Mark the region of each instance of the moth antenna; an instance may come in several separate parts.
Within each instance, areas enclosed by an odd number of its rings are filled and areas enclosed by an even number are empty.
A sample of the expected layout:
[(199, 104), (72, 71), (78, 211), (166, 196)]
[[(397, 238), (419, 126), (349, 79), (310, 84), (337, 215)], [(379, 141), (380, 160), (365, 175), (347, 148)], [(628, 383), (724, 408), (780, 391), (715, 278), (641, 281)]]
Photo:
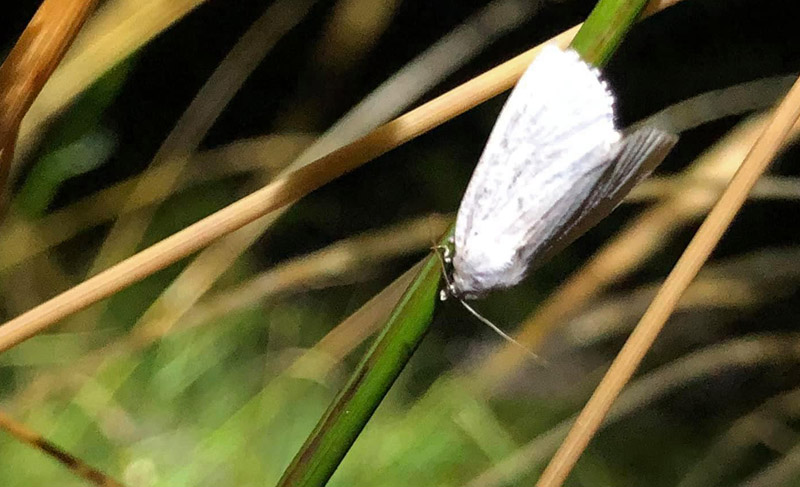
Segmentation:
[(462, 299), (459, 300), (463, 307), (481, 322), (488, 326), (503, 338), (521, 349), (538, 362), (544, 365), (547, 365), (547, 361), (543, 359), (503, 331), (496, 325), (479, 313)]

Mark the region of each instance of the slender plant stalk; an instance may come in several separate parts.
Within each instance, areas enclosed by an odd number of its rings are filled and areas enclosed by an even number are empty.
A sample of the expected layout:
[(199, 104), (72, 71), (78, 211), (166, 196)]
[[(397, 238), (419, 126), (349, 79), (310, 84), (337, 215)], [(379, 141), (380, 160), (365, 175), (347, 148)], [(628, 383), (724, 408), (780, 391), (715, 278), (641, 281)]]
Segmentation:
[(616, 50), (623, 38), (648, 2), (644, 0), (600, 0), (571, 43), (571, 47), (577, 51), (585, 61), (595, 66), (604, 66)]
[(430, 256), (416, 279), (410, 286), (388, 320), (384, 329), (298, 453), (278, 484), (280, 486), (305, 486), (324, 485), (333, 473), (409, 359), (427, 331), (433, 316), (440, 276), (440, 264), (436, 256)]
[(562, 485), (583, 451), (602, 423), (612, 405), (639, 365), (677, 304), (681, 296), (697, 274), (747, 198), (750, 191), (782, 145), (792, 127), (800, 117), (800, 80), (798, 80), (775, 112), (772, 119), (745, 159), (730, 183), (693, 238), (602, 380), (575, 422), (567, 437), (537, 483), (537, 487), (554, 487)]
[[(383, 331), (342, 390), (335, 399), (281, 478), (278, 487), (313, 487), (325, 485), (409, 359), (431, 323), (441, 272), (436, 257), (432, 255), (391, 316)], [(592, 65), (602, 65), (610, 56), (647, 2), (643, 0), (601, 0), (577, 35), (572, 45)], [(580, 35), (587, 27), (590, 31)]]
[(79, 477), (83, 478), (97, 486), (106, 487), (123, 487), (121, 483), (103, 472), (91, 466), (79, 458), (65, 451), (36, 432), (19, 423), (0, 410), (0, 428), (21, 442), (33, 448), (54, 459)]
[(22, 119), (66, 52), (97, 1), (95, 0), (45, 0), (35, 14), (0, 68), (0, 188), (4, 187), (13, 157), (18, 132)]

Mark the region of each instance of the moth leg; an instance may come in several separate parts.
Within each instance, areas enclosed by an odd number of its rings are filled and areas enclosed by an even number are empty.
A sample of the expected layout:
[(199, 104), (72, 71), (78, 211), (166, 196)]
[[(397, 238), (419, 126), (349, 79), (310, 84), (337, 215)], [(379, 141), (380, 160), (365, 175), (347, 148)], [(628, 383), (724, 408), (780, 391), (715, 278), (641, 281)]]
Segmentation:
[(452, 249), (446, 245), (435, 245), (430, 248), (436, 253), (441, 265), (442, 277), (445, 283), (439, 294), (440, 301), (444, 301), (451, 295), (455, 296), (455, 286), (451, 280), (450, 274), (451, 270), (449, 267), (452, 262)]
[(447, 245), (436, 245), (431, 248), (435, 251), (440, 255), (442, 259), (445, 264), (450, 264), (452, 261), (452, 249)]

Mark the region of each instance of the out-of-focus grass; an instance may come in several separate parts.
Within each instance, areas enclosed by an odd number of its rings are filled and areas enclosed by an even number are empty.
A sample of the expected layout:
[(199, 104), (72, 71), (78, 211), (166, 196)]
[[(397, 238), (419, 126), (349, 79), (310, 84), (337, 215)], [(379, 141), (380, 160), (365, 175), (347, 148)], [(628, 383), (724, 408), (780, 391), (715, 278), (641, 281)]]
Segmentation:
[[(92, 329), (77, 315), (53, 334), (36, 338), (0, 356), (0, 405), (10, 416), (86, 462), (132, 485), (274, 485), (364, 351), (368, 331), (396, 302), (397, 290), (338, 329), (337, 325), (424, 254), (366, 260), (352, 267), (360, 282), (336, 281), (249, 304), (191, 327), (194, 308), (142, 348), (126, 347), (141, 337), (129, 331), (182, 269), (180, 263), (115, 296)], [(537, 351), (549, 361), (548, 368), (519, 360), (486, 389), (472, 370), (497, 358), (489, 348), (500, 340), (455, 307), (446, 306), (409, 366), (331, 480), (331, 485), (530, 485), (564, 432), (561, 422), (573, 416), (593, 388), (652, 287), (666, 272), (716, 188), (683, 167), (737, 122), (740, 114), (721, 111), (725, 119), (708, 122), (683, 136), (685, 144), (670, 162), (670, 184), (648, 194), (649, 201), (679, 201), (687, 211), (660, 211), (647, 217), (658, 226), (636, 226), (659, 245), (648, 248), (628, 270), (617, 260), (604, 290), (573, 310), (573, 319), (556, 319)], [(790, 333), (796, 311), (794, 201), (754, 202), (733, 228), (719, 257), (686, 300), (645, 366), (640, 380), (578, 466), (573, 479), (588, 484), (676, 485), (687, 474), (687, 485), (734, 484), (748, 478), (768, 478), (794, 448), (795, 390), (797, 337)], [(369, 229), (383, 229), (410, 216), (454, 209), (500, 102), (476, 110), (332, 186), (315, 193), (277, 221), (270, 235), (233, 263), (210, 288), (207, 299), (226, 295), (261, 271), (315, 262), (314, 253)], [(305, 71), (288, 61), (318, 52), (319, 22), (333, 14), (321, 7), (284, 43), (298, 53), (264, 65), (212, 132), (203, 149), (260, 134), (317, 133), (361, 96), (448, 29), (407, 3), (359, 37), (378, 44), (359, 45), (360, 60), (351, 58), (329, 87), (321, 63), (304, 60)], [(706, 17), (702, 23), (721, 38), (703, 37), (715, 63), (686, 45), (684, 25), (698, 27), (690, 4), (638, 26), (608, 71), (617, 80), (623, 117), (628, 120), (710, 89), (777, 73), (777, 67), (759, 65), (746, 42), (738, 43)], [(118, 148), (101, 170), (62, 179), (42, 218), (135, 172), (120, 161), (137, 160), (143, 166), (161, 140), (131, 140), (130, 128), (115, 116), (129, 98), (157, 123), (161, 108), (133, 88), (145, 84), (154, 60), (184, 42), (188, 53), (204, 49), (189, 19), (138, 55), (120, 85), (103, 80), (110, 104), (92, 112), (80, 102), (54, 126), (85, 130), (108, 129), (118, 137)], [(7, 319), (82, 279), (118, 206), (110, 205), (78, 233), (3, 270), (1, 309)], [(263, 172), (253, 170), (220, 178), (202, 176), (207, 155), (191, 161), (194, 184), (166, 197), (151, 224), (145, 241), (152, 242), (219, 207), (263, 181)], [(627, 206), (520, 287), (479, 304), (484, 313), (511, 329), (639, 207)], [(0, 485), (85, 485), (49, 458), (0, 432)], [(435, 88), (441, 91), (544, 38), (542, 32), (568, 26), (586, 14), (548, 3), (533, 20)], [(747, 151), (749, 121), (714, 151), (713, 177), (729, 173), (740, 150)], [(5, 223), (34, 228), (52, 221), (14, 213)], [(288, 145), (269, 146), (287, 160), (295, 158), (305, 136)], [(336, 12), (353, 11), (372, 8), (369, 0), (342, 2)], [(34, 171), (21, 174), (24, 187), (46, 190)], [(617, 255), (635, 256), (641, 241), (619, 242)], [(789, 152), (774, 181), (793, 174), (793, 152)], [(178, 293), (162, 300), (167, 315), (186, 296)], [(771, 412), (767, 423), (750, 420), (764, 402)], [(638, 84), (653, 100), (630, 96), (630, 84)], [(202, 29), (225, 29), (211, 16), (202, 18)], [(54, 156), (59, 143), (42, 147), (38, 160)], [(263, 124), (256, 112), (270, 110), (278, 124)], [(237, 26), (239, 32), (264, 9), (262, 4)], [(749, 9), (728, 6), (736, 15), (722, 23), (734, 22)], [(721, 474), (702, 467), (709, 461), (726, 467)], [(259, 103), (265, 99), (283, 100), (270, 108)], [(731, 75), (752, 64), (748, 77)], [(293, 94), (295, 77), (307, 88)], [(185, 89), (187, 102), (199, 83)], [(318, 277), (329, 269), (320, 258)], [(273, 76), (292, 80), (273, 85)], [(472, 12), (451, 12), (461, 20)], [(221, 47), (210, 67), (225, 55)], [(645, 91), (654, 85), (666, 95)], [(720, 59), (737, 57), (729, 67)]]

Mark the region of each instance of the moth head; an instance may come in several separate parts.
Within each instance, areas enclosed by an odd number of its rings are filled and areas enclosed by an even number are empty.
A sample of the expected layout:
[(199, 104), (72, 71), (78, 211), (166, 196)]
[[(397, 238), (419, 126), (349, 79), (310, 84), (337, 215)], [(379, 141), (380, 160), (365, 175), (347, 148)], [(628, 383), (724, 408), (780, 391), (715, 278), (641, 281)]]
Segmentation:
[(465, 300), (482, 299), (491, 291), (491, 287), (486, 287), (484, 282), (472, 275), (465, 275), (458, 272), (454, 271), (451, 276), (448, 287), (450, 295), (458, 299)]

